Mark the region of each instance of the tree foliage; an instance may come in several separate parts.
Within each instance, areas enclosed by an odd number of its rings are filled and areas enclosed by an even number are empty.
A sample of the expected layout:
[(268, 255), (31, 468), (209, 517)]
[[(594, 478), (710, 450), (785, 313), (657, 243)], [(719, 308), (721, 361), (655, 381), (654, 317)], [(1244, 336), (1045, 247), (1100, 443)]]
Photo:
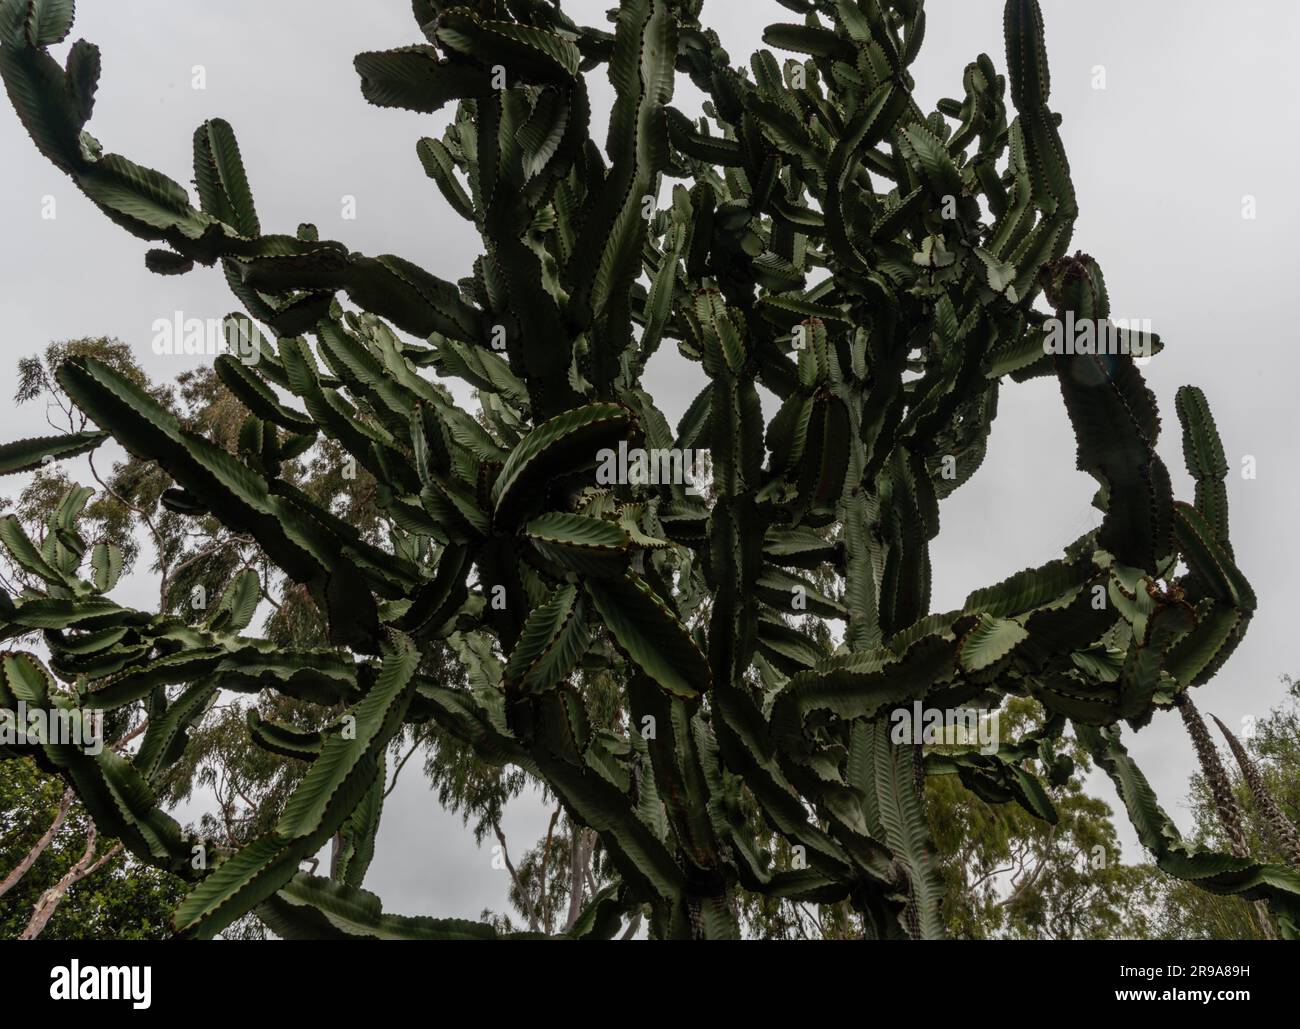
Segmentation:
[[(89, 824), (83, 811), (68, 809), (56, 826), (66, 786), (59, 778), (41, 773), (30, 759), (0, 762), (0, 882), (6, 887), (0, 894), (0, 939), (19, 939), (30, 927), (33, 915), (48, 892), (58, 886), (87, 854)], [(107, 858), (94, 872), (68, 884), (66, 895), (40, 930), (41, 939), (160, 939), (172, 935), (171, 912), (186, 892), (182, 881), (118, 851), (113, 852), (113, 841), (95, 840), (87, 870), (102, 858)], [(13, 876), (52, 826), (56, 830), (22, 875)]]

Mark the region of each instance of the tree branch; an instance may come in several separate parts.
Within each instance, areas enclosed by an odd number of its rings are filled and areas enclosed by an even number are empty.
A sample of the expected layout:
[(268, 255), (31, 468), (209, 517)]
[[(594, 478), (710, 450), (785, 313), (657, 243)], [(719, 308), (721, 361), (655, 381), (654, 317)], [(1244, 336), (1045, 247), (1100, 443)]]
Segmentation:
[(49, 846), (66, 820), (74, 797), (74, 791), (69, 787), (64, 792), (58, 809), (52, 823), (28, 853), (0, 884), (0, 896), (2, 896), (15, 886)]

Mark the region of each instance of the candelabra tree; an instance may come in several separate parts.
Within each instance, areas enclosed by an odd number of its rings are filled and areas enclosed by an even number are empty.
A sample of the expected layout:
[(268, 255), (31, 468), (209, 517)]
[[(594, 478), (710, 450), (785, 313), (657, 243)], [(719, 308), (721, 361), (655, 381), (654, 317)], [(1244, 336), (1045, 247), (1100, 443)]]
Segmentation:
[[(450, 283), (395, 255), (364, 256), (302, 224), (294, 234), (263, 233), (231, 126), (209, 120), (194, 135), (194, 191), (105, 149), (87, 130), (100, 70), (99, 50), (78, 40), (61, 65), (48, 51), (71, 32), (73, 0), (0, 0), (0, 67), (9, 97), (35, 145), (117, 224), (151, 242), (147, 267), (165, 275), (219, 263), (242, 307), (215, 370), (248, 410), (237, 448), (215, 446), (102, 362), (76, 357), (57, 369), (59, 384), (97, 429), (4, 446), (0, 471), (20, 472), (115, 440), (172, 477), (163, 503), (249, 536), (327, 615), (331, 649), (294, 652), (250, 635), (260, 584), (246, 571), (200, 622), (130, 609), (110, 599), (118, 558), (78, 536), (75, 492), (39, 547), (8, 518), (0, 541), (46, 588), (0, 598), (6, 637), (43, 633), (49, 664), (20, 649), (4, 654), (0, 703), (77, 711), (144, 707), (150, 723), (136, 752), (92, 755), (38, 732), (9, 747), (68, 779), (99, 826), (136, 854), (193, 882), (174, 919), (180, 934), (208, 937), (252, 910), (283, 936), (488, 937), (491, 926), (388, 914), (361, 884), (374, 846), (383, 752), (404, 724), (433, 721), (494, 765), (514, 764), (547, 785), (577, 824), (594, 831), (611, 876), (567, 934), (608, 937), (636, 910), (659, 938), (736, 936), (739, 891), (848, 907), (872, 937), (939, 937), (943, 889), (920, 796), (926, 775), (954, 775), (982, 797), (1056, 818), (1040, 775), (1060, 783), (1074, 771), (1057, 743), (1068, 728), (1111, 778), (1158, 866), (1205, 889), (1267, 902), (1284, 936), (1297, 934), (1297, 873), (1181, 839), (1120, 739), (1215, 674), (1244, 633), (1256, 602), (1228, 543), (1224, 456), (1203, 394), (1187, 387), (1176, 402), (1196, 503), (1175, 502), (1156, 444), (1161, 422), (1125, 334), (1116, 353), (1050, 346), (1054, 321), (1107, 326), (1108, 298), (1098, 263), (1068, 249), (1077, 206), (1050, 93), (1041, 14), (1034, 0), (1006, 2), (1007, 76), (984, 54), (964, 69), (964, 97), (921, 111), (910, 71), (926, 29), (922, 0), (782, 0), (794, 19), (766, 29), (766, 48), (738, 69), (702, 20), (702, 0), (622, 0), (608, 30), (578, 25), (544, 0), (414, 1), (424, 42), (355, 59), (369, 102), (426, 114), (456, 105), (443, 135), (418, 141), (417, 156), (454, 213), (473, 223), (484, 245), (467, 278)], [(1097, 479), (1100, 524), (1054, 559), (971, 594), (960, 611), (930, 612), (930, 550), (943, 500), (978, 471), (1004, 384), (1054, 375), (1077, 439), (1077, 467)], [(252, 718), (253, 739), (311, 762), (271, 832), (233, 852), (184, 835), (152, 790), (217, 694), (269, 690), (323, 708), (316, 732)], [(898, 706), (992, 709), (1009, 693), (1041, 704), (1042, 725), (992, 752), (894, 739), (887, 716)], [(374, 478), (390, 541), (376, 546), (280, 473), (325, 438)], [(653, 454), (708, 450), (713, 478), (706, 492), (650, 474), (598, 482), (598, 455), (623, 443)], [(702, 372), (703, 387), (674, 430), (641, 384), (646, 365), (666, 340)], [(605, 70), (616, 94), (603, 149), (591, 135), (587, 76)], [(449, 646), (466, 667), (467, 687), (432, 676), (428, 656)], [(708, 96), (697, 119), (672, 106), (678, 75)], [(467, 381), (482, 400), (475, 418), (430, 373)], [(299, 866), (336, 835), (343, 845), (327, 878)], [(793, 623), (796, 613), (839, 623), (831, 644)], [(616, 711), (592, 711), (594, 681), (617, 687)], [(765, 422), (759, 386), (780, 403)]]

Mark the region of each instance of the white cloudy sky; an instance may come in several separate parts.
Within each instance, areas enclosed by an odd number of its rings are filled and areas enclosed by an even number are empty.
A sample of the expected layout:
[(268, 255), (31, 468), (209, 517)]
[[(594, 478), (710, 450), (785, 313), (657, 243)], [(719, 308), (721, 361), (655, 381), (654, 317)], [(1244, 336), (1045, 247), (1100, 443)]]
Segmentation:
[[(1230, 724), (1265, 712), (1281, 698), (1280, 675), (1294, 671), (1290, 589), (1297, 565), (1294, 385), (1300, 369), (1293, 312), (1300, 213), (1295, 183), (1300, 71), (1292, 56), (1300, 34), (1300, 7), (1289, 0), (1043, 0), (1053, 78), (1052, 107), (1061, 112), (1081, 210), (1074, 244), (1102, 262), (1116, 317), (1149, 319), (1169, 346), (1146, 370), (1166, 417), (1160, 448), (1181, 495), (1189, 497), (1172, 400), (1180, 384), (1199, 383), (1210, 397), (1234, 471), (1229, 484), (1237, 558), (1259, 593), (1260, 611), (1243, 646), (1197, 702)], [(288, 233), (305, 220), (364, 253), (398, 253), (453, 281), (466, 273), (479, 247), (467, 224), (451, 214), (415, 159), (414, 140), (438, 131), (444, 119), (370, 108), (361, 97), (351, 63), (354, 53), (421, 41), (406, 0), (80, 0), (75, 34), (102, 46), (105, 67), (91, 131), (110, 149), (188, 182), (192, 131), (206, 117), (225, 116), (237, 131), (266, 230)], [(152, 276), (142, 265), (146, 245), (113, 226), (34, 150), (7, 104), (0, 104), (0, 395), (11, 396), (13, 362), (55, 340), (107, 334), (131, 342), (153, 376), (171, 378), (191, 359), (151, 355), (151, 324), (161, 316), (220, 317), (237, 306), (217, 271), (201, 269), (180, 279)], [(988, 459), (978, 477), (947, 502), (934, 552), (936, 610), (958, 606), (971, 589), (1051, 558), (1093, 523), (1092, 480), (1073, 469), (1074, 444), (1054, 382), (1041, 381), (1004, 391)], [(395, 911), (467, 917), (504, 905), (506, 880), (455, 817), (441, 810), (413, 763), (388, 803), (369, 883)], [(927, 0), (928, 32), (915, 72), (922, 107), (961, 93), (961, 69), (983, 50), (1002, 68), (1001, 0)], [(1130, 744), (1176, 821), (1193, 756), (1175, 715), (1165, 714)], [(705, 14), (737, 61), (758, 47), (764, 24), (794, 17), (771, 0), (706, 0)], [(650, 368), (650, 387), (674, 422), (698, 389), (693, 370), (666, 353)], [(526, 799), (507, 812), (506, 828), (516, 852), (545, 832), (546, 812)], [(0, 439), (41, 433), (41, 412), (2, 404)], [(613, 0), (565, 0), (563, 7), (582, 23), (600, 24)], [(157, 589), (141, 580), (124, 585), (124, 595), (145, 605)], [(607, 108), (612, 93), (604, 79), (592, 80), (594, 108)], [(1258, 477), (1247, 481), (1238, 470), (1247, 454), (1255, 459)], [(691, 108), (697, 95), (682, 79), (677, 104)], [(356, 220), (342, 220), (343, 197), (356, 197)], [(194, 66), (206, 69), (206, 89), (192, 89)], [(41, 219), (46, 196), (58, 204), (55, 220)], [(1257, 218), (1241, 217), (1246, 195), (1255, 197)], [(1106, 89), (1093, 88), (1096, 66), (1104, 67)], [(15, 478), (0, 485), (12, 497), (22, 484)]]

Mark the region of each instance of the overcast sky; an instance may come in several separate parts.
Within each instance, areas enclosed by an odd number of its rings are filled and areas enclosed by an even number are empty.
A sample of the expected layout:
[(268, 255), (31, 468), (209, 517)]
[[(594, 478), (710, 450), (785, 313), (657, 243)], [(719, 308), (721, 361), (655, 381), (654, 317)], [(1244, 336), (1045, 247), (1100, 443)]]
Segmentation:
[[(1259, 594), (1259, 612), (1242, 647), (1196, 702), (1231, 725), (1265, 714), (1283, 696), (1278, 676), (1300, 669), (1287, 647), (1295, 635), (1290, 589), (1297, 569), (1294, 376), (1300, 371), (1294, 315), (1300, 211), (1296, 195), (1300, 6), (1289, 0), (1043, 0), (1052, 77), (1052, 107), (1060, 112), (1081, 212), (1073, 244), (1101, 261), (1116, 318), (1149, 319), (1168, 347), (1145, 370), (1165, 417), (1160, 449), (1181, 497), (1191, 499), (1172, 401), (1179, 385), (1197, 383), (1208, 393), (1233, 471), (1228, 482), (1236, 556)], [(368, 107), (351, 64), (357, 51), (423, 42), (405, 0), (80, 0), (74, 35), (101, 45), (105, 65), (90, 131), (110, 150), (189, 182), (192, 130), (207, 117), (224, 116), (236, 129), (265, 231), (291, 233), (304, 220), (361, 252), (400, 254), (453, 281), (466, 274), (480, 247), (470, 225), (451, 213), (415, 158), (416, 139), (439, 132), (446, 119)], [(113, 225), (34, 149), (7, 103), (0, 103), (0, 325), (5, 335), (0, 394), (11, 396), (14, 362), (56, 340), (106, 335), (130, 342), (153, 377), (171, 379), (196, 358), (154, 356), (149, 349), (155, 318), (217, 318), (238, 307), (217, 270), (164, 279), (145, 271), (143, 243)], [(946, 502), (933, 552), (935, 611), (958, 607), (970, 590), (1050, 559), (1095, 522), (1092, 479), (1074, 469), (1074, 440), (1053, 379), (1004, 389), (987, 459), (978, 476)], [(397, 913), (468, 917), (505, 906), (506, 880), (455, 817), (441, 810), (413, 761), (387, 805), (368, 885)], [(927, 0), (928, 32), (914, 71), (923, 110), (945, 95), (960, 98), (962, 68), (983, 51), (1004, 71), (1001, 0)], [(1194, 755), (1176, 714), (1166, 713), (1128, 742), (1173, 818), (1187, 824), (1183, 798)], [(763, 25), (795, 17), (771, 0), (706, 0), (704, 16), (738, 63), (760, 44)], [(674, 424), (699, 389), (698, 372), (665, 347), (648, 370), (647, 383)], [(547, 814), (531, 799), (507, 811), (506, 830), (516, 855), (544, 833)], [(41, 411), (0, 403), (0, 440), (42, 433)], [(613, 0), (564, 0), (575, 21), (600, 25)], [(595, 137), (602, 141), (611, 88), (602, 75), (592, 78)], [(147, 606), (157, 587), (140, 577), (120, 588), (122, 598)], [(677, 105), (693, 109), (699, 94), (680, 78)], [(1129, 858), (1137, 857), (1126, 817), (1119, 816)], [(14, 497), (23, 480), (0, 482), (0, 493)], [(345, 198), (355, 198), (356, 219), (344, 220)], [(1252, 480), (1240, 472), (1248, 455), (1258, 471)], [(1242, 217), (1246, 197), (1253, 198), (1256, 218)], [(206, 88), (194, 89), (196, 66), (202, 66)], [(52, 196), (57, 217), (42, 218)]]

